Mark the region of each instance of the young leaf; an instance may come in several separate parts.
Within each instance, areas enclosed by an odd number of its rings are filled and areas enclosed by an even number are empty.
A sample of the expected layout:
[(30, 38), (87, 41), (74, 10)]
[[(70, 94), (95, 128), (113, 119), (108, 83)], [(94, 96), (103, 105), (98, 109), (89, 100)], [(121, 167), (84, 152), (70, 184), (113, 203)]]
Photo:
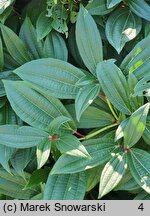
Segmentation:
[(32, 159), (33, 153), (34, 153), (34, 149), (28, 148), (24, 149), (18, 149), (17, 151), (11, 159), (11, 163), (13, 167), (19, 176), (23, 177), (24, 179), (26, 178), (25, 175), (24, 170), (28, 164)]
[(125, 156), (124, 156), (120, 154), (115, 154), (112, 158), (105, 166), (102, 172), (100, 179), (99, 194), (99, 198), (100, 198), (111, 191), (113, 189), (114, 189), (123, 177), (127, 164), (126, 166), (126, 161)]
[(121, 2), (123, 0), (107, 0), (107, 7), (108, 9), (113, 7)]
[(124, 73), (128, 74), (129, 72), (134, 74), (137, 78), (139, 80), (145, 76), (146, 74), (146, 76), (150, 75), (150, 69), (149, 71), (150, 63), (150, 54), (149, 56), (150, 50), (150, 46), (149, 48), (150, 41), (150, 37), (148, 37), (142, 40), (138, 43), (137, 44), (127, 56), (126, 56), (121, 64), (121, 69), (122, 69)]
[(43, 89), (47, 90), (48, 94), (49, 94), (55, 97), (65, 99), (70, 99), (75, 98), (79, 88), (78, 89), (75, 85), (80, 78), (84, 76), (84, 73), (80, 70), (72, 65), (66, 62), (57, 59), (48, 58), (43, 59), (35, 60), (23, 65), (15, 70), (14, 72), (24, 80), (28, 81), (34, 84)]
[(36, 26), (37, 36), (37, 40), (39, 41), (45, 37), (52, 29), (51, 22), (52, 24), (52, 19), (49, 17), (47, 17), (45, 11), (43, 11), (40, 15), (38, 19), (37, 18)]
[(136, 144), (141, 137), (145, 129), (147, 116), (149, 111), (150, 103), (147, 103), (138, 109), (132, 114), (123, 131), (124, 135), (124, 143), (125, 147), (129, 148)]
[(87, 141), (85, 141), (82, 143), (85, 147), (87, 151), (91, 157), (91, 159), (72, 156), (70, 155), (64, 154), (61, 156), (59, 158), (55, 164), (51, 172), (51, 174), (60, 174), (75, 173), (89, 169), (90, 169), (97, 166), (102, 164), (111, 158), (111, 153), (115, 148), (114, 142), (113, 139), (105, 138), (98, 138), (100, 139), (95, 139)]
[(56, 117), (50, 124), (49, 130), (51, 135), (57, 134), (61, 132), (59, 130), (68, 128), (66, 124), (65, 123), (71, 120), (70, 118), (63, 116), (58, 116), (60, 117)]
[(28, 48), (34, 59), (39, 59), (37, 58), (43, 57), (43, 43), (41, 41), (37, 42), (37, 36), (35, 27), (33, 26), (29, 17), (26, 17), (25, 20), (22, 25), (20, 31), (19, 35), (22, 40), (23, 42), (24, 40), (24, 42)]
[(68, 51), (64, 40), (61, 36), (61, 35), (54, 31), (52, 31), (46, 38), (44, 45), (44, 56), (47, 58), (54, 58), (59, 59), (65, 61), (67, 61), (68, 57)]
[(50, 174), (46, 183), (46, 184), (44, 192), (44, 200), (79, 200), (83, 199), (85, 194), (86, 188), (86, 180), (87, 182), (86, 176), (84, 172), (80, 172), (82, 173), (63, 175), (52, 175)]
[[(63, 115), (70, 118), (71, 120), (71, 117), (63, 105), (58, 99), (54, 98), (48, 94), (43, 91), (39, 92), (25, 82), (21, 81), (15, 81), (17, 82), (10, 81), (6, 81), (5, 79), (4, 83), (7, 96), (10, 102), (12, 107), (19, 117), (24, 121), (33, 126), (49, 131), (49, 126), (52, 120), (59, 116)], [(76, 130), (76, 128), (73, 121), (71, 121), (67, 124), (69, 124), (69, 131), (71, 126), (72, 130)]]
[(142, 0), (128, 0), (127, 3), (131, 10), (137, 15), (149, 21), (150, 21), (150, 8), (149, 4), (147, 4), (145, 0), (141, 1)]
[(91, 15), (98, 15), (102, 16), (107, 14), (111, 12), (114, 8), (110, 8), (106, 6), (108, 6), (106, 0), (101, 0), (101, 3), (99, 0), (95, 0), (93, 1), (89, 1), (89, 2), (86, 7), (86, 8), (89, 12)]
[(11, 56), (21, 65), (27, 62), (32, 60), (32, 57), (27, 48), (23, 42), (11, 29), (6, 26), (1, 24), (0, 26), (1, 28), (3, 38), (7, 49)]
[(131, 173), (138, 184), (148, 193), (150, 193), (150, 163), (147, 161), (150, 161), (150, 154), (145, 151), (136, 148), (132, 148), (127, 155), (128, 163)]
[(48, 133), (45, 132), (38, 129), (27, 126), (24, 126), (20, 127), (16, 125), (1, 125), (0, 128), (0, 141), (2, 145), (15, 148), (20, 148), (24, 149), (25, 148), (29, 148), (37, 145), (43, 142), (45, 142), (45, 140), (48, 140)]
[(114, 11), (109, 17), (106, 23), (106, 29), (105, 27), (106, 36), (110, 44), (115, 48), (118, 53), (120, 53), (126, 43), (136, 37), (140, 31), (142, 26), (141, 19), (129, 10), (130, 9), (125, 8), (121, 8)]
[(106, 112), (95, 107), (93, 107), (91, 106), (86, 109), (82, 115), (79, 122), (77, 121), (76, 117), (75, 108), (73, 104), (65, 106), (73, 118), (77, 126), (77, 128), (89, 128), (104, 127), (104, 126), (112, 124), (115, 120), (113, 116), (110, 114)]
[(65, 136), (61, 136), (57, 141), (56, 147), (57, 145), (57, 147), (60, 151), (69, 155), (72, 155), (77, 157), (81, 157), (90, 158), (90, 156), (88, 152), (84, 146), (75, 136), (71, 135), (63, 135)]
[(51, 148), (51, 140), (45, 140), (45, 142), (39, 144), (37, 147), (36, 153), (37, 157), (37, 169), (40, 169), (47, 161), (49, 157)]
[(81, 56), (86, 67), (95, 75), (96, 71), (96, 67), (97, 63), (103, 60), (102, 45), (101, 38), (98, 30), (96, 24), (91, 16), (85, 8), (81, 5), (77, 20), (76, 27), (76, 40), (79, 52)]
[(119, 68), (110, 60), (108, 61), (99, 63), (97, 66), (97, 75), (101, 86), (105, 94), (113, 105), (119, 110), (125, 114), (131, 114), (131, 109), (129, 101), (129, 95), (128, 86), (125, 77)]
[(116, 131), (115, 136), (115, 141), (119, 140), (120, 139), (124, 136), (124, 129), (125, 129), (127, 124), (129, 120), (129, 118), (126, 118), (125, 120), (121, 122)]
[(84, 87), (80, 89), (76, 97), (75, 103), (76, 115), (78, 121), (79, 121), (81, 116), (83, 113), (87, 108), (93, 101), (96, 98), (100, 91), (100, 88), (99, 84), (88, 84), (90, 85), (85, 85)]

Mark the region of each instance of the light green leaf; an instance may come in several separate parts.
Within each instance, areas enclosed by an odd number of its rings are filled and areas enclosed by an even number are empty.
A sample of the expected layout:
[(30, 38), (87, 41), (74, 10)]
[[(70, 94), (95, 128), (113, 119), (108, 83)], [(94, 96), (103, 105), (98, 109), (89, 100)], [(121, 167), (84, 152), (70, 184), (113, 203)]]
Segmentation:
[(141, 137), (145, 129), (147, 116), (149, 111), (150, 103), (147, 103), (138, 109), (132, 114), (123, 131), (124, 135), (124, 143), (125, 147), (129, 148), (136, 144)]
[(47, 17), (45, 11), (43, 11), (38, 18), (36, 23), (37, 39), (38, 41), (42, 39), (47, 35), (48, 35), (48, 34), (52, 29), (51, 22), (52, 24), (52, 19), (49, 17)]
[(125, 8), (121, 8), (114, 11), (109, 17), (106, 23), (106, 29), (105, 27), (106, 36), (110, 44), (115, 48), (118, 53), (120, 53), (126, 43), (127, 42), (133, 39), (137, 36), (140, 31), (142, 26), (141, 19), (129, 10), (130, 9)]
[(97, 166), (102, 164), (111, 158), (111, 153), (115, 148), (114, 142), (113, 139), (106, 138), (98, 138), (100, 139), (95, 139), (87, 141), (82, 142), (82, 143), (91, 157), (91, 159), (87, 158), (76, 157), (74, 156), (63, 154), (65, 155), (60, 156), (56, 163), (55, 164), (51, 172), (51, 174), (60, 174), (75, 173), (89, 169), (90, 169)]
[(88, 152), (84, 146), (75, 136), (71, 135), (66, 135), (59, 137), (59, 139), (57, 140), (57, 144), (56, 145), (58, 149), (62, 152), (67, 154), (70, 155), (78, 157), (88, 158), (91, 159), (91, 158)]
[(149, 75), (147, 76), (146, 76), (138, 82), (136, 86), (135, 87), (134, 92), (135, 90), (135, 95), (142, 96), (148, 96), (149, 98), (150, 94), (150, 75)]
[(64, 130), (68, 128), (66, 124), (64, 124), (72, 119), (69, 118), (64, 116), (60, 116), (56, 118), (51, 122), (49, 129), (51, 135), (57, 134), (61, 132), (59, 130), (65, 129)]
[(115, 136), (115, 141), (116, 141), (120, 139), (124, 136), (124, 129), (125, 129), (127, 124), (129, 120), (129, 118), (126, 118), (125, 120), (120, 123), (116, 131)]
[(80, 172), (82, 173), (63, 175), (49, 175), (48, 180), (47, 180), (44, 192), (44, 200), (82, 200), (84, 197), (86, 189), (86, 176), (84, 172)]
[(19, 175), (25, 179), (26, 177), (24, 171), (24, 170), (28, 164), (32, 159), (32, 158), (34, 151), (34, 150), (30, 148), (25, 148), (27, 149), (18, 149), (14, 156), (11, 159), (11, 163), (13, 167), (18, 174)]
[(121, 65), (121, 68), (125, 74), (131, 73), (135, 73), (134, 74), (137, 78), (139, 80), (145, 76), (146, 74), (146, 76), (150, 75), (150, 69), (149, 71), (150, 63), (150, 46), (149, 48), (150, 41), (150, 37), (147, 37), (139, 42), (125, 58), (123, 61)]
[(84, 74), (82, 71), (72, 65), (68, 63), (63, 61), (50, 58), (47, 58), (43, 59), (35, 60), (23, 65), (15, 70), (14, 72), (24, 80), (25, 80), (37, 85), (39, 87), (45, 89), (45, 92), (47, 89), (47, 93), (55, 97), (60, 98), (66, 99), (75, 98), (78, 91), (78, 89), (75, 85), (77, 82)]
[(108, 8), (107, 1), (105, 0), (101, 0), (101, 2), (98, 0), (91, 0), (93, 1), (89, 1), (89, 2), (86, 7), (86, 8), (89, 12), (91, 15), (100, 15), (102, 16), (107, 14), (111, 12), (114, 8)]
[(150, 7), (148, 3), (145, 2), (147, 1), (142, 0), (144, 1), (138, 0), (128, 0), (127, 3), (131, 10), (137, 15), (149, 21), (150, 21)]
[(107, 7), (108, 9), (113, 7), (121, 2), (123, 0), (107, 0)]
[(128, 163), (131, 173), (138, 184), (148, 193), (150, 193), (150, 162), (149, 164), (150, 158), (150, 154), (145, 151), (136, 148), (132, 148), (127, 155)]
[(37, 169), (40, 169), (47, 161), (49, 157), (51, 148), (51, 140), (49, 139), (47, 140), (45, 140), (45, 142), (39, 144), (37, 147), (36, 153), (37, 157)]
[(99, 63), (97, 66), (97, 75), (101, 86), (105, 94), (113, 105), (114, 105), (117, 109), (125, 114), (131, 114), (131, 109), (129, 99), (129, 94), (127, 82), (121, 70), (110, 60), (108, 61)]
[(103, 60), (102, 44), (100, 35), (98, 30), (96, 24), (91, 16), (85, 8), (81, 5), (77, 20), (76, 27), (76, 40), (79, 52), (82, 58), (85, 65), (89, 70), (91, 73), (95, 74), (96, 72), (96, 67), (97, 63)]
[[(70, 118), (71, 120), (71, 117), (61, 102), (57, 99), (51, 96), (43, 91), (38, 91), (26, 83), (22, 81), (15, 81), (17, 82), (10, 81), (6, 81), (5, 79), (4, 83), (6, 92), (7, 92), (7, 96), (10, 102), (12, 107), (17, 114), (22, 120), (26, 122), (32, 126), (40, 128), (49, 131), (49, 127), (52, 120), (53, 120), (57, 117), (62, 115)], [(70, 128), (67, 129), (73, 128), (71, 129), (76, 130), (76, 128), (73, 121), (68, 122)]]
[(2, 145), (15, 148), (22, 148), (22, 149), (31, 147), (36, 146), (41, 143), (48, 139), (48, 133), (45, 132), (38, 129), (27, 126), (24, 126), (20, 127), (16, 125), (1, 125), (0, 128), (0, 141)]
[(0, 26), (1, 28), (3, 39), (5, 43), (7, 49), (10, 54), (17, 62), (17, 63), (21, 65), (27, 62), (32, 60), (32, 57), (27, 48), (23, 42), (11, 29), (6, 26), (1, 24)]
[(146, 143), (150, 145), (150, 118), (148, 115), (147, 119), (146, 126), (144, 131), (142, 137)]
[(100, 91), (100, 87), (99, 84), (88, 84), (90, 85), (86, 85), (80, 89), (76, 97), (75, 103), (76, 115), (78, 121), (80, 121), (80, 118), (81, 116), (84, 112), (97, 96), (98, 95)]
[(77, 126), (77, 128), (89, 128), (104, 127), (104, 126), (112, 124), (115, 120), (113, 116), (110, 114), (104, 111), (92, 106), (88, 107), (82, 115), (79, 122), (77, 121), (76, 117), (75, 108), (73, 104), (65, 106), (73, 118)]
[(54, 58), (62, 60), (67, 61), (68, 57), (68, 51), (64, 40), (61, 36), (61, 35), (54, 31), (52, 31), (46, 38), (44, 45), (44, 56), (47, 58)]
[(115, 188), (120, 181), (122, 179), (125, 172), (127, 166), (125, 156), (124, 156), (120, 154), (115, 154), (111, 159), (105, 166), (102, 172), (100, 179), (99, 194), (99, 198), (103, 197), (104, 195), (108, 193)]
[[(37, 194), (38, 192), (38, 190), (36, 189), (24, 190), (24, 186), (26, 185), (26, 181), (21, 177), (12, 169), (11, 168), (11, 173), (14, 175), (9, 174), (8, 172), (1, 168), (0, 169), (0, 193), (13, 198), (15, 199), (28, 200), (33, 196)], [(29, 174), (26, 174), (26, 179), (29, 179)]]
[(24, 40), (24, 42), (28, 48), (34, 59), (39, 59), (37, 58), (43, 57), (43, 43), (41, 41), (37, 42), (37, 36), (35, 27), (32, 24), (30, 18), (26, 17), (25, 20), (22, 25), (20, 31), (19, 35), (22, 40), (23, 42)]
[(9, 163), (8, 163), (13, 154), (17, 151), (16, 150), (15, 148), (11, 148), (7, 146), (1, 145), (0, 143), (0, 163), (7, 172), (11, 173)]

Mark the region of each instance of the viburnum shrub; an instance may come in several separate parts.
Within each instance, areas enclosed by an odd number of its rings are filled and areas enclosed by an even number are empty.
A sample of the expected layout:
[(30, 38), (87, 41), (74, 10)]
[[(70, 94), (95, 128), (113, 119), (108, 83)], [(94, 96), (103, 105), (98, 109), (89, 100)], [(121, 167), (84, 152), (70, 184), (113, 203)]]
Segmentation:
[(46, 199), (50, 200), (95, 199), (150, 199), (150, 68), (150, 1), (138, 0), (119, 0), (67, 1), (47, 0), (18, 1), (0, 1), (0, 28), (1, 32), (0, 43), (0, 162), (0, 193), (1, 199)]

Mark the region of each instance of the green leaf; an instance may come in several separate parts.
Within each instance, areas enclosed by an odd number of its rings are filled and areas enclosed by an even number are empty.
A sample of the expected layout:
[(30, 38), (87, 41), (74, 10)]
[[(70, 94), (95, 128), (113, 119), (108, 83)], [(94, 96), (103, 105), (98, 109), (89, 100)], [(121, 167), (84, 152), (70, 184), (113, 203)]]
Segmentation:
[(36, 146), (41, 143), (48, 139), (48, 134), (45, 132), (38, 129), (27, 126), (24, 126), (20, 127), (16, 125), (1, 125), (0, 128), (0, 141), (2, 145), (15, 148), (22, 148), (22, 149), (31, 147)]
[(49, 139), (50, 140), (45, 140), (45, 142), (39, 144), (37, 147), (36, 153), (37, 157), (37, 169), (40, 169), (47, 161), (50, 155), (51, 145), (51, 140)]
[(9, 163), (8, 163), (13, 154), (17, 151), (16, 150), (15, 148), (11, 148), (0, 144), (0, 163), (7, 172), (11, 173)]
[(79, 122), (77, 121), (76, 117), (75, 108), (73, 104), (65, 106), (73, 118), (77, 126), (77, 128), (89, 128), (104, 127), (104, 126), (112, 124), (115, 120), (113, 116), (110, 114), (104, 111), (92, 106), (88, 107), (82, 115)]
[(34, 59), (39, 59), (37, 58), (43, 57), (43, 43), (41, 41), (37, 42), (37, 36), (35, 27), (32, 24), (30, 18), (26, 17), (25, 20), (22, 25), (20, 31), (19, 35), (22, 40), (26, 45), (32, 55)]
[(103, 197), (104, 195), (108, 193), (115, 188), (120, 181), (122, 179), (125, 172), (127, 166), (125, 156), (124, 156), (120, 154), (115, 154), (111, 159), (105, 166), (102, 172), (100, 179), (99, 194), (99, 198)]
[(25, 185), (25, 189), (27, 189), (32, 188), (37, 186), (41, 183), (47, 182), (45, 181), (47, 180), (50, 170), (50, 169), (46, 167), (45, 166), (43, 170), (43, 168), (38, 170), (35, 170), (32, 174), (26, 186)]
[(86, 176), (84, 172), (80, 172), (82, 173), (63, 175), (49, 175), (48, 180), (47, 180), (44, 192), (44, 200), (81, 200), (84, 198), (86, 187)]
[(1, 24), (0, 26), (1, 28), (3, 38), (7, 49), (11, 56), (21, 65), (27, 62), (32, 60), (31, 54), (29, 52), (27, 48), (23, 42), (11, 29), (6, 26)]
[(150, 200), (150, 194), (146, 193), (145, 191), (141, 191), (134, 199), (135, 200)]
[(110, 44), (115, 48), (118, 53), (120, 53), (126, 43), (127, 42), (133, 39), (137, 36), (141, 29), (142, 25), (141, 19), (129, 10), (130, 9), (125, 8), (121, 8), (114, 11), (109, 17), (106, 23), (106, 29), (105, 27), (106, 36)]
[(66, 124), (64, 124), (72, 119), (69, 118), (64, 116), (60, 116), (56, 118), (51, 122), (49, 130), (50, 130), (51, 135), (57, 134), (61, 132), (59, 131), (63, 129), (65, 130), (67, 128), (68, 128)]
[(59, 137), (59, 139), (57, 140), (57, 144), (56, 145), (58, 149), (62, 152), (67, 154), (70, 155), (74, 156), (79, 157), (91, 158), (88, 152), (84, 146), (75, 136), (71, 135), (66, 135)]
[(150, 37), (148, 37), (140, 41), (124, 59), (121, 65), (121, 68), (125, 74), (131, 73), (135, 73), (134, 74), (137, 78), (139, 80), (145, 76), (146, 74), (146, 76), (150, 75), (150, 69), (149, 71), (150, 63), (150, 46), (149, 48), (150, 41)]
[(75, 98), (78, 91), (78, 89), (75, 85), (77, 82), (84, 74), (82, 71), (72, 65), (68, 63), (63, 61), (50, 58), (47, 58), (43, 59), (35, 60), (23, 65), (15, 70), (14, 72), (24, 80), (25, 80), (37, 85), (38, 87), (43, 88), (51, 95), (58, 98), (66, 99)]
[(136, 148), (132, 148), (127, 155), (128, 163), (131, 173), (138, 184), (148, 193), (150, 193), (150, 162), (149, 164), (150, 158), (150, 154), (145, 151)]
[(0, 70), (1, 72), (4, 66), (4, 60), (3, 47), (1, 37), (0, 38)]
[(119, 140), (120, 139), (124, 136), (124, 130), (126, 127), (129, 120), (129, 118), (127, 118), (121, 122), (116, 131), (115, 136), (115, 141)]
[(37, 39), (38, 41), (44, 38), (44, 37), (48, 35), (48, 34), (52, 29), (51, 22), (52, 24), (52, 19), (46, 16), (46, 15), (45, 11), (43, 11), (38, 18), (36, 23)]
[(28, 164), (31, 160), (34, 152), (33, 149), (29, 148), (25, 148), (27, 149), (18, 149), (14, 156), (11, 159), (11, 163), (13, 167), (19, 176), (23, 177), (24, 179), (26, 178), (25, 175), (24, 170)]
[(108, 139), (102, 138), (98, 138), (100, 139), (95, 139), (82, 142), (82, 143), (91, 157), (91, 159), (87, 158), (85, 158), (77, 157), (65, 154), (59, 157), (59, 158), (55, 164), (51, 172), (51, 174), (60, 174), (75, 173), (89, 169), (90, 169), (97, 166), (102, 164), (108, 160), (109, 160), (111, 156), (111, 152), (115, 149), (115, 147), (113, 139), (106, 138)]
[(138, 82), (136, 86), (135, 87), (134, 92), (135, 90), (135, 95), (142, 96), (150, 96), (150, 75), (149, 75), (147, 76), (146, 76)]
[(100, 87), (99, 84), (90, 84), (88, 85), (87, 85), (80, 89), (76, 97), (75, 103), (75, 107), (76, 111), (77, 120), (80, 121), (80, 118), (81, 116), (84, 112), (97, 96), (98, 95), (100, 91)]
[(113, 105), (120, 111), (124, 113), (125, 114), (131, 114), (130, 108), (129, 95), (128, 86), (125, 77), (119, 68), (110, 60), (108, 61), (99, 63), (97, 66), (97, 75), (101, 86), (105, 94)]
[(107, 7), (108, 9), (113, 7), (121, 2), (123, 0), (107, 0)]
[(147, 103), (138, 109), (133, 113), (129, 119), (129, 120), (126, 125), (123, 132), (124, 132), (124, 144), (127, 148), (131, 147), (136, 144), (141, 137), (145, 129), (147, 116), (149, 111), (150, 103)]
[(150, 21), (150, 7), (148, 3), (145, 2), (147, 1), (142, 0), (144, 1), (138, 0), (128, 0), (127, 3), (130, 8), (136, 15), (141, 17), (149, 21)]
[(109, 9), (108, 4), (106, 0), (101, 0), (101, 2), (98, 0), (92, 0), (94, 1), (89, 1), (89, 2), (86, 7), (87, 11), (88, 10), (91, 15), (98, 15), (102, 16), (107, 14), (111, 12), (114, 8), (110, 8)]
[(150, 125), (149, 121), (146, 125), (145, 129), (143, 133), (142, 137), (146, 143), (150, 145)]
[(97, 63), (103, 60), (102, 45), (101, 38), (98, 30), (96, 24), (91, 16), (85, 8), (81, 5), (77, 20), (76, 27), (76, 40), (78, 48), (80, 55), (81, 56), (86, 67), (94, 74), (96, 73), (96, 67)]
[[(13, 198), (18, 199), (25, 200), (29, 200), (30, 198), (38, 193), (38, 190), (24, 190), (24, 185), (25, 187), (26, 182), (22, 177), (18, 176), (18, 175), (12, 168), (11, 172), (13, 175), (10, 174), (4, 170), (5, 169), (0, 168), (0, 193)], [(28, 178), (29, 180), (29, 175), (26, 174), (26, 178)]]
[(62, 60), (67, 61), (68, 57), (68, 51), (64, 40), (61, 36), (61, 35), (54, 31), (52, 31), (46, 38), (44, 45), (44, 56), (47, 58), (54, 58)]
[[(33, 126), (49, 131), (49, 126), (52, 120), (59, 116), (65, 116), (70, 118), (71, 120), (71, 117), (63, 105), (58, 99), (54, 98), (48, 94), (43, 91), (38, 91), (33, 88), (33, 86), (31, 87), (26, 83), (22, 81), (15, 81), (17, 82), (10, 81), (6, 81), (5, 79), (4, 83), (6, 92), (7, 92), (7, 96), (10, 102), (12, 107), (19, 117), (24, 121)], [(68, 122), (70, 128), (75, 129), (76, 129), (73, 121)]]

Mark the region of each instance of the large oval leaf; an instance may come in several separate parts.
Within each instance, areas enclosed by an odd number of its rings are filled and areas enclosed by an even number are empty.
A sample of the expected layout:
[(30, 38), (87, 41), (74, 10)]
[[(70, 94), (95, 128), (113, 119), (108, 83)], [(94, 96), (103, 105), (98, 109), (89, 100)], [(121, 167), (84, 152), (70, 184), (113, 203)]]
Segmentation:
[(126, 43), (136, 37), (137, 35), (140, 31), (142, 26), (141, 19), (133, 13), (128, 9), (124, 8), (120, 9), (118, 9), (111, 14), (108, 19), (106, 25), (106, 30), (105, 28), (107, 38), (110, 44), (115, 48), (118, 53), (120, 53)]
[(110, 159), (111, 155), (111, 153), (115, 148), (114, 142), (113, 139), (105, 138), (98, 138), (100, 139), (95, 139), (87, 141), (84, 141), (83, 143), (86, 149), (87, 150), (91, 157), (91, 159), (87, 158), (75, 157), (76, 156), (65, 155), (65, 154), (60, 157), (55, 164), (51, 172), (51, 174), (58, 174), (75, 173), (89, 169), (102, 164), (106, 161)]
[(28, 126), (24, 126), (20, 127), (16, 125), (1, 125), (0, 128), (0, 144), (4, 145), (5, 146), (16, 148), (27, 148), (35, 146), (49, 139), (48, 137), (48, 133), (47, 133), (36, 128), (33, 128)]
[(47, 180), (44, 192), (44, 200), (79, 200), (83, 199), (85, 194), (86, 188), (86, 176), (84, 172), (80, 172), (82, 173), (63, 175), (49, 175), (48, 180)]
[(119, 110), (124, 113), (127, 114), (131, 114), (131, 109), (129, 99), (129, 95), (128, 86), (125, 77), (119, 68), (110, 60), (111, 61), (102, 62), (97, 65), (97, 75), (102, 88), (105, 94), (113, 105)]
[[(54, 98), (48, 94), (47, 94), (43, 91), (38, 92), (33, 88), (31, 87), (26, 83), (22, 81), (15, 81), (17, 82), (10, 81), (6, 81), (5, 79), (4, 83), (6, 92), (7, 92), (7, 96), (10, 102), (12, 107), (19, 117), (24, 121), (33, 126), (49, 131), (49, 127), (52, 120), (57, 117), (60, 116), (66, 116), (70, 118), (71, 120), (71, 117), (63, 105), (58, 99)], [(70, 122), (66, 124), (74, 130), (76, 130), (75, 126), (72, 120)]]
[(127, 155), (128, 157), (128, 163), (131, 173), (138, 184), (148, 193), (150, 193), (150, 162), (149, 164), (150, 158), (150, 154), (145, 151), (136, 148), (132, 148)]
[(38, 87), (43, 88), (51, 95), (58, 98), (64, 98), (68, 99), (71, 98), (75, 98), (78, 91), (78, 89), (75, 85), (77, 82), (84, 74), (82, 71), (70, 64), (66, 62), (56, 59), (58, 60), (51, 58), (47, 58), (43, 59), (35, 60), (23, 65), (15, 70), (14, 72), (24, 80), (25, 80), (37, 85)]
[(103, 57), (102, 48), (102, 44), (100, 35), (98, 30), (96, 24), (91, 16), (85, 8), (81, 5), (76, 25), (76, 40), (79, 52), (81, 56), (86, 67), (94, 74), (96, 73), (96, 66), (98, 62), (102, 61)]
[(89, 12), (91, 15), (101, 15), (101, 16), (105, 15), (109, 13), (114, 9), (112, 8), (107, 7), (108, 5), (107, 0), (100, 0), (102, 1), (96, 0), (92, 0), (94, 1), (89, 1), (89, 2), (86, 7), (86, 8)]

